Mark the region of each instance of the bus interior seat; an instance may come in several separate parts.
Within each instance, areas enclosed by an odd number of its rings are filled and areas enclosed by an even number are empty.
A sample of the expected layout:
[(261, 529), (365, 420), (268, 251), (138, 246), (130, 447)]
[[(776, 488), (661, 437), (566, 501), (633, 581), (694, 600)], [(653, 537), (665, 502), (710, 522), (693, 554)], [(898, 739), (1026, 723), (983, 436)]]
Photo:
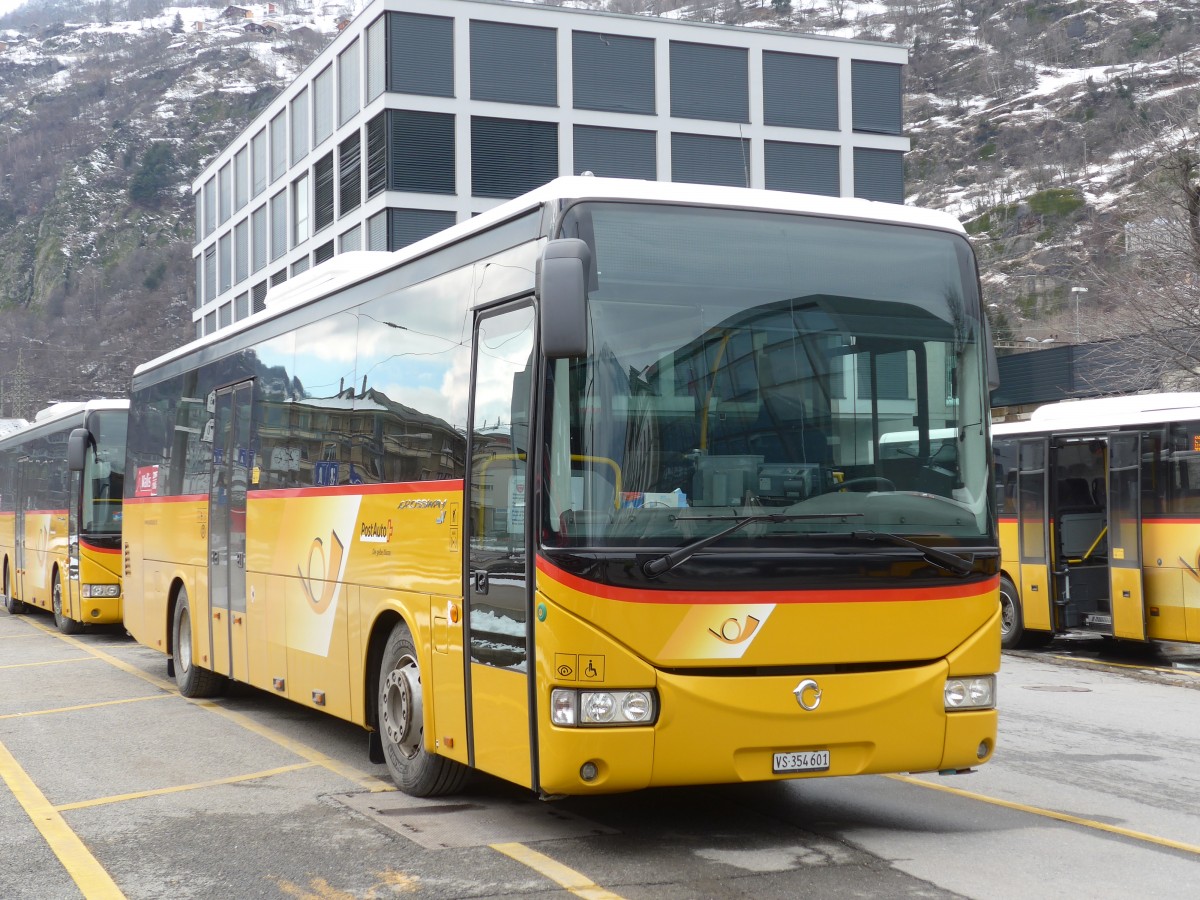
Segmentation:
[(1107, 536), (1104, 532), (1106, 521), (1104, 512), (1097, 510), (1068, 512), (1061, 514), (1059, 522), (1059, 532), (1061, 545), (1064, 557), (1072, 561), (1082, 561), (1086, 555), (1093, 559), (1107, 555)]
[(1090, 486), (1085, 478), (1077, 477), (1067, 477), (1058, 482), (1058, 509), (1063, 510), (1081, 508), (1087, 509), (1096, 506)]

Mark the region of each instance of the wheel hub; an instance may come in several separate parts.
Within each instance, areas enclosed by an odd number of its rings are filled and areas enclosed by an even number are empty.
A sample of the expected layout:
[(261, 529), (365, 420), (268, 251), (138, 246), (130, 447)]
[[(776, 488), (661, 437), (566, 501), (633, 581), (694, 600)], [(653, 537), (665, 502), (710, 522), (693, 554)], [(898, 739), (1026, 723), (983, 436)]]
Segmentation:
[(413, 659), (403, 659), (385, 678), (381, 689), (382, 730), (389, 743), (396, 747), (407, 758), (412, 759), (420, 748), (423, 729), (421, 706), (421, 685), (418, 667)]

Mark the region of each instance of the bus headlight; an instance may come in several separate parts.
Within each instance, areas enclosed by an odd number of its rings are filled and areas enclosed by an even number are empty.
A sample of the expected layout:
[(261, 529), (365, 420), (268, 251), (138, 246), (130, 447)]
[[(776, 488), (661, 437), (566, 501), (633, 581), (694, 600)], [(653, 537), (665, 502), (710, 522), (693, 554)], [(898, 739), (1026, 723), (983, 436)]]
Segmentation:
[(83, 584), (81, 591), (83, 599), (114, 598), (119, 597), (121, 589), (119, 584)]
[(995, 675), (947, 679), (944, 689), (944, 704), (946, 710), (977, 709), (993, 708), (995, 704)]
[(584, 727), (642, 725), (652, 724), (657, 714), (656, 696), (654, 690), (622, 690), (604, 691), (557, 688), (551, 691), (551, 719), (553, 724), (566, 727), (580, 726)]

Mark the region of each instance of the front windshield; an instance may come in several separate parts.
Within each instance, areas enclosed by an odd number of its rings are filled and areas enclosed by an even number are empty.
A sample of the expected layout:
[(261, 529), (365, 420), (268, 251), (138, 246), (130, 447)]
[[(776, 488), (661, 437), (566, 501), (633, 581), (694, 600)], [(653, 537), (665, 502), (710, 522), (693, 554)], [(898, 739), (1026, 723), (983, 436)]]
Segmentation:
[(544, 510), (548, 542), (556, 546), (677, 545), (727, 526), (736, 516), (785, 513), (790, 519), (744, 529), (729, 537), (728, 544), (817, 533), (871, 530), (944, 537), (947, 543), (972, 542), (989, 535), (985, 349), (973, 259), (965, 238), (932, 230), (766, 212), (595, 203), (578, 205), (566, 215), (563, 235), (586, 239), (595, 254), (589, 296), (589, 356), (550, 363), (548, 386), (549, 485)]
[(120, 534), (125, 458), (127, 416), (124, 411), (100, 411), (89, 417), (88, 424), (94, 443), (86, 455), (82, 483), (83, 494), (81, 530), (86, 534)]

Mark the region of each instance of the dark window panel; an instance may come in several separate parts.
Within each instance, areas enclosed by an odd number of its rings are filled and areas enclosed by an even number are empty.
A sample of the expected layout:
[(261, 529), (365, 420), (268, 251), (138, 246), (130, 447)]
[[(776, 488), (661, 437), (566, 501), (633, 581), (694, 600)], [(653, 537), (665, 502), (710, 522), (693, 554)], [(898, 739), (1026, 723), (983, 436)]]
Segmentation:
[(854, 195), (859, 198), (900, 204), (904, 203), (903, 164), (903, 156), (902, 152), (862, 148), (854, 148)]
[(472, 140), (472, 194), (479, 197), (512, 198), (545, 184), (558, 175), (558, 144), (556, 123), (474, 117), (471, 122)]
[(574, 174), (581, 174), (587, 170), (600, 177), (618, 177), (656, 180), (656, 133), (648, 131), (581, 126), (575, 126), (573, 133), (574, 153)]
[(767, 189), (790, 191), (831, 196), (840, 196), (840, 175), (839, 148), (835, 146), (766, 141), (764, 145), (764, 184)]
[(743, 187), (750, 186), (749, 159), (750, 145), (747, 139), (687, 134), (672, 134), (672, 181)]
[(548, 106), (557, 105), (556, 29), (473, 20), (470, 24), (471, 99)]
[(902, 69), (900, 65), (859, 60), (852, 60), (852, 82), (853, 130), (857, 132), (897, 135), (902, 133)]
[(454, 58), (453, 23), (452, 18), (390, 11), (387, 15), (388, 66), (387, 75), (387, 91), (449, 97), (454, 96), (453, 73)]
[(676, 117), (749, 123), (748, 67), (748, 50), (740, 48), (672, 41), (670, 47), (671, 93), (671, 114)]
[(654, 39), (575, 31), (572, 36), (573, 104), (575, 108), (651, 115), (655, 113)]
[(389, 164), (388, 190), (441, 194), (455, 194), (455, 167), (454, 114), (395, 110), (389, 110)]
[(817, 56), (763, 51), (763, 115), (765, 125), (830, 130), (837, 130), (839, 126), (838, 105), (837, 59)]

